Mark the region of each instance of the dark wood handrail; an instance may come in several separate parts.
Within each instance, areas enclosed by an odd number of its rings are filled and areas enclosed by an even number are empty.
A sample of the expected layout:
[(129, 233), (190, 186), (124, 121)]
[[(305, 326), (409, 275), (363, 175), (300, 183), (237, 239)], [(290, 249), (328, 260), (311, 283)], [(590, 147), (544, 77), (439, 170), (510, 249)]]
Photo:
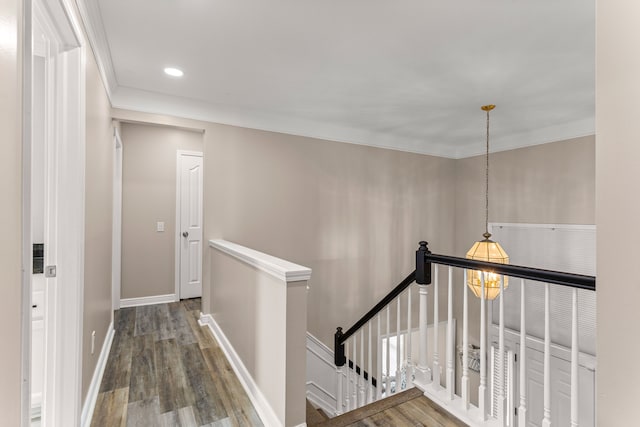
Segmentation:
[(415, 270), (410, 274), (378, 303), (361, 318), (350, 328), (344, 333), (342, 333), (337, 344), (342, 344), (384, 308), (405, 290), (410, 285), (415, 281), (415, 275), (416, 271)]
[(463, 258), (428, 253), (426, 256), (426, 262), (469, 269), (486, 271), (499, 274), (508, 275), (508, 276), (555, 284), (592, 291), (596, 291), (596, 278), (592, 276), (540, 269), (509, 264), (503, 264), (474, 260)]
[(475, 270), (480, 270), (525, 279), (592, 291), (596, 291), (596, 277), (508, 264), (502, 264), (437, 254), (432, 254), (427, 247), (427, 242), (421, 241), (420, 246), (416, 253), (416, 269), (410, 274), (350, 328), (345, 332), (339, 327), (334, 337), (334, 353), (336, 366), (343, 366), (347, 360), (344, 353), (344, 343), (415, 281), (423, 285), (431, 284), (431, 263)]

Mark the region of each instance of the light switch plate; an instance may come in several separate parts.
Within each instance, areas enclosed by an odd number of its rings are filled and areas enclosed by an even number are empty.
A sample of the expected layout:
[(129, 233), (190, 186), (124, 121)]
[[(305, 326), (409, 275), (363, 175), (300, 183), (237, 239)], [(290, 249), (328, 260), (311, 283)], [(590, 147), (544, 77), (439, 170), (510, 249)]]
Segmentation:
[(163, 222), (157, 222), (157, 232), (164, 232), (165, 230), (165, 223)]

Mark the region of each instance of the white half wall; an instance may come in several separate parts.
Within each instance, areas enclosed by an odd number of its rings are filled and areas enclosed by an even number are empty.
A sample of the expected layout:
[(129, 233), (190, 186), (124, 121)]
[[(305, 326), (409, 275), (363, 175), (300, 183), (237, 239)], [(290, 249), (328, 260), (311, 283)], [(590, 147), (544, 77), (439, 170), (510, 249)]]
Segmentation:
[(219, 336), (223, 336), (228, 355), (245, 378), (247, 391), (254, 402), (261, 401), (266, 402), (267, 408), (255, 408), (265, 414), (275, 413), (268, 425), (287, 427), (298, 426), (305, 423), (306, 416), (305, 389), (305, 336), (307, 325), (307, 282), (311, 274), (309, 269), (224, 240), (213, 240), (209, 242), (210, 282), (203, 285), (210, 288), (209, 301), (203, 301), (203, 307), (210, 307), (210, 316)]

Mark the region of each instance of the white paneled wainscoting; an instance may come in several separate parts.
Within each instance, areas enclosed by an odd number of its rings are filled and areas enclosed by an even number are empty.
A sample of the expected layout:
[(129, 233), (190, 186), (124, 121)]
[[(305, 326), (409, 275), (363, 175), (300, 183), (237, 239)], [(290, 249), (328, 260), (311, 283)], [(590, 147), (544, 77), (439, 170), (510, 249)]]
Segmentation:
[[(333, 351), (311, 336), (307, 336), (307, 396), (312, 403), (330, 414), (339, 415), (413, 387), (419, 388), (425, 395), (452, 415), (471, 426), (584, 426), (595, 426), (595, 357), (585, 350), (590, 344), (579, 331), (579, 311), (595, 293), (595, 277), (534, 268), (480, 262), (430, 253), (424, 244), (418, 252), (416, 270), (348, 330), (337, 329)], [(482, 296), (488, 273), (497, 278), (501, 295), (494, 300), (475, 297), (466, 284), (468, 268), (481, 269)], [(542, 314), (533, 320), (530, 315), (530, 297), (541, 299)], [(519, 318), (515, 328), (507, 328), (505, 313)], [(517, 295), (517, 300), (506, 304), (508, 293)], [(568, 344), (553, 339), (558, 336), (567, 337)], [(557, 322), (558, 312), (564, 313), (565, 321)]]
[[(307, 368), (306, 395), (308, 400), (316, 407), (320, 408), (327, 414), (333, 416), (338, 415), (336, 407), (337, 381), (336, 367), (334, 363), (334, 351), (328, 347), (309, 332), (307, 332), (306, 348), (307, 354)], [(444, 349), (446, 338), (446, 322), (440, 322), (438, 326), (439, 332), (439, 348)], [(415, 327), (412, 331), (412, 341), (417, 342), (419, 330)], [(434, 334), (433, 325), (428, 325), (428, 332), (431, 341)], [(394, 335), (390, 341), (390, 346), (395, 349)], [(386, 336), (382, 336), (382, 344), (383, 348), (386, 344)], [(375, 388), (367, 387), (367, 393), (375, 392)], [(342, 372), (343, 382), (346, 378), (346, 372)], [(406, 330), (401, 333), (401, 337), (406, 337)], [(393, 367), (395, 359), (389, 361)], [(403, 338), (401, 344), (405, 343)], [(413, 353), (417, 355), (417, 350)]]

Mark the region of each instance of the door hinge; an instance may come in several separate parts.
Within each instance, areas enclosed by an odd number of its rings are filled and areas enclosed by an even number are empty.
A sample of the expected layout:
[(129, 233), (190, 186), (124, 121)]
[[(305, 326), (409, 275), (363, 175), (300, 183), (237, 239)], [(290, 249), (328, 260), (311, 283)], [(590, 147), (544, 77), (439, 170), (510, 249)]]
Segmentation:
[(517, 362), (518, 360), (517, 354), (515, 352), (514, 354), (514, 361)]
[(516, 406), (514, 409), (515, 416), (518, 416), (518, 409)]

